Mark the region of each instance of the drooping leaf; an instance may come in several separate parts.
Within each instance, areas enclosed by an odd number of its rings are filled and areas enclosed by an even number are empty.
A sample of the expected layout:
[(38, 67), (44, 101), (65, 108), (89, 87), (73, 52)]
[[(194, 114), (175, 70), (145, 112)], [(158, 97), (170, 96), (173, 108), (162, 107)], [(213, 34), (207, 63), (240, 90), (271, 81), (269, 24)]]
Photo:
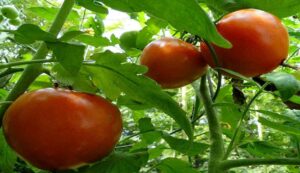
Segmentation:
[(271, 82), (275, 84), (276, 88), (278, 89), (281, 96), (283, 100), (286, 100), (293, 96), (296, 92), (300, 90), (300, 85), (296, 78), (292, 75), (287, 73), (279, 72), (274, 72), (276, 73), (272, 73), (265, 75), (266, 79)]
[(164, 173), (197, 173), (199, 172), (194, 169), (187, 163), (182, 160), (173, 158), (167, 158), (162, 161), (157, 168)]
[(239, 147), (244, 149), (250, 153), (251, 154), (257, 157), (271, 157), (269, 158), (281, 156), (285, 151), (284, 149), (274, 145), (268, 142), (264, 141), (250, 141), (252, 142), (248, 142), (241, 145)]
[[(161, 110), (167, 114), (175, 120), (184, 130), (189, 137), (192, 138), (192, 133), (191, 124), (186, 116), (186, 114), (172, 98), (172, 97), (165, 92), (152, 80), (142, 75), (142, 74), (146, 72), (146, 67), (137, 65), (136, 64), (126, 63), (124, 58), (121, 57), (109, 56), (109, 54), (114, 55), (110, 52), (107, 52), (108, 56), (99, 55), (95, 54), (94, 59), (96, 60), (96, 64), (90, 64), (88, 68), (92, 76), (93, 80), (97, 80), (101, 77), (103, 81), (107, 81), (106, 94), (113, 90), (113, 96), (117, 97), (121, 91), (134, 100), (146, 103)], [(102, 82), (103, 84), (106, 82)], [(101, 84), (97, 86), (101, 86)], [(111, 95), (112, 93), (108, 94)]]
[(70, 40), (80, 35), (86, 34), (84, 33), (86, 32), (78, 31), (69, 31), (65, 33), (64, 32), (63, 37), (62, 35), (59, 39), (60, 41), (64, 41), (65, 42)]
[(100, 162), (83, 171), (80, 172), (84, 173), (138, 173), (140, 169), (148, 160), (148, 153), (146, 152), (141, 152), (137, 153), (114, 153), (107, 158)]
[(160, 138), (161, 140), (161, 133), (157, 131), (155, 131), (155, 128), (151, 122), (151, 119), (149, 118), (143, 118), (139, 120), (139, 128), (142, 134), (142, 136), (141, 134), (143, 140), (145, 140), (148, 144), (152, 144), (154, 142), (159, 140)]
[(188, 141), (183, 139), (179, 139), (166, 134), (165, 134), (162, 136), (164, 140), (168, 143), (171, 148), (182, 153), (190, 156), (194, 156), (198, 154), (200, 154), (206, 151), (209, 147), (209, 145), (204, 143), (194, 142)]
[(15, 32), (14, 30), (14, 36), (16, 41), (22, 44), (31, 44), (35, 42), (36, 41), (42, 41), (53, 42), (57, 41), (57, 40), (54, 35), (45, 31), (44, 31), (37, 26), (32, 24), (23, 24), (25, 25), (21, 25)]
[(220, 35), (217, 31), (215, 26), (208, 16), (195, 0), (162, 0), (158, 1), (152, 0), (143, 0), (142, 4), (140, 0), (132, 0), (127, 2), (131, 4), (131, 6), (141, 9), (156, 17), (160, 18), (168, 22), (177, 29), (181, 31), (187, 31), (193, 34), (198, 35), (207, 40), (214, 43), (219, 46), (228, 48), (232, 45)]
[(96, 3), (95, 0), (76, 0), (77, 4), (89, 10), (99, 13), (107, 14), (108, 13), (108, 9), (104, 7), (101, 3)]
[(205, 0), (206, 3), (213, 7), (217, 7), (217, 9), (222, 10), (231, 11), (235, 11), (239, 9), (252, 8), (260, 9), (271, 13), (279, 17), (287, 17), (299, 13), (300, 7), (299, 1), (297, 0), (232, 0), (228, 1), (218, 0), (210, 1), (212, 0)]
[(72, 44), (60, 42), (56, 42), (58, 43), (50, 43), (46, 44), (53, 50), (54, 55), (60, 64), (68, 71), (72, 74), (75, 75), (79, 72), (80, 69), (84, 58), (85, 46), (81, 45)]
[(295, 127), (291, 126), (285, 124), (272, 121), (269, 120), (265, 118), (261, 117), (259, 117), (259, 121), (261, 124), (269, 127), (280, 131), (284, 133), (286, 133), (292, 135), (300, 136), (300, 129)]

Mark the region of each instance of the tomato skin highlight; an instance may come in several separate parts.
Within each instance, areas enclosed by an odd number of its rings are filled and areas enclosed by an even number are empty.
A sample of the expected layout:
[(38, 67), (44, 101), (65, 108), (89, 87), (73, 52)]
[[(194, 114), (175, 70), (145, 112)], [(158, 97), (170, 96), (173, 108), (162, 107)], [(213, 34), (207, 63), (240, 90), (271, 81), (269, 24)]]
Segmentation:
[[(233, 47), (229, 49), (222, 48), (215, 45), (213, 45), (217, 55), (221, 67), (235, 71), (247, 77), (253, 77), (270, 72), (280, 65), (287, 57), (289, 44), (288, 32), (279, 19), (275, 16), (269, 13), (260, 10), (252, 9), (242, 9), (224, 16), (217, 24), (217, 29), (222, 36), (232, 43)], [(201, 43), (201, 50), (206, 60), (211, 67), (215, 67), (215, 64), (207, 46), (205, 43)]]
[(143, 51), (141, 56), (140, 63), (148, 67), (148, 72), (145, 74), (149, 77), (153, 79), (163, 87), (161, 88), (178, 88), (186, 85), (192, 82), (197, 79), (206, 72), (207, 65), (199, 50), (191, 44), (175, 38), (162, 38), (162, 39), (154, 41), (148, 44)]
[(120, 112), (118, 108), (103, 98), (95, 95), (77, 92), (68, 90), (47, 88), (23, 94), (9, 107), (4, 116), (3, 125), (4, 134), (9, 145), (23, 158), (38, 168), (48, 170), (62, 170), (71, 168), (96, 161), (106, 156), (111, 152), (118, 141), (122, 130), (122, 121)]

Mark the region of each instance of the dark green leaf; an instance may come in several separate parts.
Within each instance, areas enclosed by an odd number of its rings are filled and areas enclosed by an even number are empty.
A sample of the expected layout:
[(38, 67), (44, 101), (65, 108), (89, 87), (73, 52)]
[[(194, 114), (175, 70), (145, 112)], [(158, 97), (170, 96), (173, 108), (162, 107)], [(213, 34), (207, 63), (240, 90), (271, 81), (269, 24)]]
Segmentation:
[(136, 12), (140, 11), (129, 3), (128, 4), (128, 0), (96, 0), (102, 2), (106, 5), (112, 8), (120, 11), (129, 12)]
[(25, 25), (21, 25), (15, 32), (14, 30), (14, 36), (16, 41), (22, 44), (31, 44), (35, 42), (36, 41), (42, 41), (53, 42), (57, 41), (57, 40), (54, 35), (53, 35), (50, 33), (44, 31), (37, 26), (32, 24), (23, 24)]
[(270, 157), (281, 156), (285, 151), (285, 150), (268, 142), (264, 141), (253, 141), (246, 143), (240, 146), (240, 148), (242, 148), (246, 150), (251, 154), (258, 157)]
[(58, 39), (61, 41), (64, 41), (65, 42), (70, 40), (80, 35), (86, 34), (84, 33), (86, 32), (78, 31), (71, 31), (64, 33), (64, 35)]
[(149, 104), (134, 100), (127, 96), (120, 96), (117, 101), (117, 104), (121, 106), (125, 106), (133, 110), (142, 110), (151, 108), (151, 104), (150, 106)]
[(296, 78), (292, 75), (287, 73), (279, 72), (274, 72), (276, 73), (272, 73), (265, 75), (266, 79), (271, 82), (275, 84), (276, 88), (278, 89), (281, 96), (283, 100), (287, 100), (299, 91), (300, 87), (299, 83)]
[(264, 110), (255, 110), (255, 111), (263, 114), (270, 117), (271, 118), (276, 118), (276, 119), (288, 121), (296, 123), (299, 125), (300, 125), (300, 119), (298, 119), (295, 117), (293, 117), (287, 114), (288, 115), (273, 112)]
[(300, 4), (298, 0), (232, 0), (228, 1), (218, 0), (213, 1), (209, 0), (206, 0), (206, 3), (210, 4), (212, 6), (216, 7), (216, 5), (219, 9), (221, 8), (225, 10), (232, 11), (234, 11), (238, 9), (253, 8), (259, 9), (272, 13), (277, 16), (280, 17), (285, 17), (293, 15), (299, 13), (300, 8)]
[(140, 169), (148, 160), (148, 153), (146, 152), (141, 152), (137, 153), (115, 153), (110, 156), (102, 161), (83, 171), (81, 172), (84, 173), (138, 173)]
[(179, 139), (166, 134), (164, 134), (163, 137), (164, 140), (168, 143), (171, 148), (182, 153), (187, 155), (192, 156), (203, 153), (209, 148), (209, 145), (207, 144), (197, 142), (193, 142), (182, 139)]
[(93, 47), (98, 47), (103, 46), (101, 47), (108, 46), (110, 45), (110, 42), (107, 38), (103, 37), (95, 37), (88, 35), (80, 35), (74, 38), (75, 39), (88, 45), (95, 46)]
[(48, 45), (53, 51), (54, 55), (58, 61), (65, 69), (71, 73), (71, 74), (76, 75), (80, 69), (84, 58), (85, 46), (81, 45), (70, 44), (66, 43), (59, 42), (55, 43), (48, 43)]
[[(109, 82), (109, 86), (108, 83), (104, 84), (108, 87), (106, 94), (110, 88), (110, 90), (121, 91), (134, 100), (146, 103), (161, 110), (167, 114), (175, 120), (184, 130), (189, 137), (192, 138), (192, 132), (191, 125), (185, 113), (173, 99), (166, 93), (152, 80), (142, 75), (142, 74), (146, 72), (146, 68), (143, 66), (139, 66), (135, 64), (126, 63), (124, 59), (112, 56), (94, 56), (98, 64), (92, 64), (88, 67), (91, 73), (93, 80), (98, 80), (100, 76), (105, 79), (102, 80)], [(107, 54), (113, 54), (112, 52)], [(118, 96), (115, 93), (114, 96)], [(102, 82), (103, 84), (106, 82)]]
[(152, 143), (161, 139), (161, 133), (157, 131), (155, 131), (155, 127), (152, 125), (151, 120), (150, 118), (143, 118), (139, 120), (139, 128), (142, 134), (142, 139), (148, 143), (146, 144), (152, 144)]
[(13, 152), (6, 142), (3, 134), (3, 130), (1, 128), (0, 131), (0, 165), (0, 171), (1, 169), (3, 173), (14, 173), (13, 169), (16, 162), (17, 158), (16, 154)]
[(279, 123), (272, 121), (270, 121), (262, 117), (261, 118), (260, 116), (259, 121), (261, 124), (277, 130), (281, 131), (281, 132), (293, 135), (300, 136), (300, 129), (298, 128), (293, 127), (288, 125), (282, 124), (284, 123)]
[(193, 34), (198, 35), (209, 41), (214, 43), (219, 46), (229, 48), (231, 44), (220, 35), (217, 31), (215, 26), (208, 16), (195, 0), (162, 0), (158, 1), (152, 0), (144, 0), (142, 4), (139, 0), (132, 0), (127, 2), (138, 9), (141, 9), (156, 17), (160, 18), (167, 21), (177, 29), (181, 31), (187, 31)]
[(77, 4), (87, 9), (98, 13), (102, 13), (106, 14), (108, 13), (108, 9), (104, 7), (103, 6), (103, 5), (99, 3), (95, 3), (95, 0), (76, 0)]
[(191, 165), (179, 159), (171, 158), (167, 158), (162, 161), (157, 168), (164, 173), (198, 173), (198, 171), (197, 171), (190, 166)]

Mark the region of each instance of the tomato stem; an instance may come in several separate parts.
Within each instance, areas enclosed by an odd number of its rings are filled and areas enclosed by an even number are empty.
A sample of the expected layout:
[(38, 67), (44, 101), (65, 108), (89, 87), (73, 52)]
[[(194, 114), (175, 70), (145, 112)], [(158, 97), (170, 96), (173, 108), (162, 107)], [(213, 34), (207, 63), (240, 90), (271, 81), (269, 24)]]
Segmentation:
[(0, 69), (8, 68), (16, 66), (24, 65), (33, 64), (40, 64), (50, 62), (55, 62), (55, 60), (51, 59), (37, 59), (35, 60), (25, 61), (9, 62), (11, 63), (0, 64)]
[[(19, 96), (27, 90), (27, 89), (30, 85), (42, 72), (43, 71), (42, 64), (32, 64), (28, 66), (27, 66), (20, 78), (14, 87), (10, 92), (7, 98), (6, 97), (6, 101), (13, 101)], [(49, 30), (49, 32), (56, 36), (57, 36), (73, 7), (75, 3), (75, 0), (65, 0), (52, 25)], [(37, 52), (33, 58), (33, 60), (40, 60), (45, 59), (49, 51), (46, 45), (46, 43), (42, 43), (39, 48)], [(2, 118), (5, 112), (9, 105), (3, 105), (0, 110), (0, 118), (1, 122), (2, 122)], [(1, 126), (2, 123), (0, 123), (0, 128)]]
[(205, 74), (201, 79), (200, 89), (200, 93), (203, 104), (205, 108), (209, 127), (211, 144), (210, 149), (210, 153), (208, 167), (208, 172), (211, 173), (218, 173), (222, 172), (219, 167), (221, 161), (222, 161), (224, 154), (224, 147), (221, 128), (220, 125), (215, 109), (213, 107), (213, 103), (210, 95), (209, 94), (209, 90), (207, 84), (207, 78)]

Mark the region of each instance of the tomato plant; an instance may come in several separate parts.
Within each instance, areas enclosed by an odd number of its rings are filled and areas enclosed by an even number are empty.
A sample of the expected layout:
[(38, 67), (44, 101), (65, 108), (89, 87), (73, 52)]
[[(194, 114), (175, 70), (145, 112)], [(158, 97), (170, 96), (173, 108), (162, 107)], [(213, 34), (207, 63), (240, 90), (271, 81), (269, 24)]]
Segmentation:
[[(288, 54), (289, 43), (288, 34), (286, 29), (278, 18), (271, 14), (257, 9), (244, 9), (230, 13), (223, 17), (216, 25), (219, 33), (232, 43), (232, 48), (228, 49), (214, 46), (218, 59), (220, 67), (234, 71), (248, 77), (253, 77), (270, 72), (280, 65), (286, 58)], [(201, 50), (205, 58), (211, 67), (215, 67), (216, 66), (208, 48), (204, 42), (201, 46)]]
[(121, 134), (122, 128), (122, 122), (120, 112), (118, 108), (106, 100), (99, 96), (62, 89), (56, 89), (48, 88), (26, 93), (19, 97), (9, 108), (4, 116), (3, 125), (4, 133), (9, 144), (21, 157), (25, 159), (38, 168), (50, 170), (59, 170), (77, 167), (87, 163), (92, 163), (106, 156), (112, 151), (118, 140)]
[(198, 78), (205, 73), (206, 69), (206, 63), (203, 58), (201, 53), (197, 49), (197, 48), (190, 44), (175, 38), (162, 38), (162, 39), (154, 41), (147, 45), (143, 51), (140, 61), (142, 65), (148, 66), (148, 71), (146, 75), (158, 82), (163, 88), (177, 88), (189, 84)]
[[(7, 173), (184, 173), (267, 172), (277, 173), (288, 172), (299, 173), (300, 159), (300, 111), (294, 109), (300, 106), (300, 75), (299, 71), (300, 35), (300, 0), (257, 0), (203, 1), (171, 0), (120, 0), (116, 1), (106, 0), (1, 0), (0, 35), (0, 173)], [(53, 85), (60, 87), (53, 90)]]

